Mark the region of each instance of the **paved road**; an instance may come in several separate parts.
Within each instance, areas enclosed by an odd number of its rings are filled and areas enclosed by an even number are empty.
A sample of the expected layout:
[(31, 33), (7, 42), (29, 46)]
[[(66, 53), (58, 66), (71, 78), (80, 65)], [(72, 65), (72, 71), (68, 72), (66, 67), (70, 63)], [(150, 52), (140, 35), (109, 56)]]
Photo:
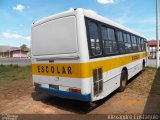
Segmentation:
[[(31, 65), (31, 59), (25, 58), (3, 58), (5, 59), (0, 59), (0, 64), (7, 65), (14, 64), (18, 64), (16, 65), (22, 66)], [(156, 67), (156, 59), (148, 59), (148, 66), (151, 67)]]
[(25, 58), (2, 58), (4, 59), (0, 59), (0, 64), (7, 65), (13, 64), (16, 65), (17, 63), (18, 66), (22, 66), (31, 65), (31, 59)]

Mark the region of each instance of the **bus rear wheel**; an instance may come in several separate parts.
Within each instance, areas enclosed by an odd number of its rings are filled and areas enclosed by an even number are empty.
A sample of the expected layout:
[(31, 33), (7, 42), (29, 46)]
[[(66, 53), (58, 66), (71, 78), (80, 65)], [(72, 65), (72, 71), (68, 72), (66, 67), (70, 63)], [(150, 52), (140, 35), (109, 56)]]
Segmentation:
[(127, 83), (127, 77), (128, 79), (127, 74), (125, 70), (122, 70), (121, 74), (120, 83), (120, 87), (118, 89), (119, 92), (123, 92), (125, 90)]
[(145, 62), (143, 61), (142, 65), (142, 69), (140, 73), (142, 74), (144, 72), (145, 68)]

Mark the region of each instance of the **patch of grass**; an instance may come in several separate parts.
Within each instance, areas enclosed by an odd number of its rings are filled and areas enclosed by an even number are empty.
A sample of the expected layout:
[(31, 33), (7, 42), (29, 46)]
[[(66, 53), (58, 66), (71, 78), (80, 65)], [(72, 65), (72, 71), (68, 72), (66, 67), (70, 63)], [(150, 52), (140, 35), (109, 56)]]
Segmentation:
[(147, 67), (143, 73), (138, 75), (135, 79), (134, 77), (133, 80), (128, 86), (128, 88), (132, 89), (138, 92), (143, 94), (147, 94), (147, 96), (149, 92), (149, 94), (153, 94), (160, 95), (160, 90), (159, 92), (160, 88), (160, 68), (158, 69), (150, 67)]
[(148, 67), (144, 69), (146, 70), (141, 74), (138, 74), (137, 77), (131, 79), (134, 80), (127, 86), (130, 88), (142, 94), (148, 94), (150, 91), (154, 81), (157, 70), (158, 69)]
[(25, 66), (21, 67), (17, 65), (12, 65), (13, 64), (9, 65), (0, 65), (0, 82), (9, 81), (20, 80), (24, 80), (31, 79), (31, 66)]
[(153, 67), (146, 67), (145, 70), (149, 71), (153, 72), (151, 71), (156, 72), (157, 70), (157, 69)]

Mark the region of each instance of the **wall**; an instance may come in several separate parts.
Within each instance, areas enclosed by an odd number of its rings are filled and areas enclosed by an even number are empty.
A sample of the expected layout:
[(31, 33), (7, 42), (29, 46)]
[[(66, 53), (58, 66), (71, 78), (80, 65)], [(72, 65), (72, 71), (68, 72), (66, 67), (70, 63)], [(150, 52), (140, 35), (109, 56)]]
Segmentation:
[(14, 58), (27, 57), (27, 53), (26, 52), (14, 51), (13, 50), (12, 57)]

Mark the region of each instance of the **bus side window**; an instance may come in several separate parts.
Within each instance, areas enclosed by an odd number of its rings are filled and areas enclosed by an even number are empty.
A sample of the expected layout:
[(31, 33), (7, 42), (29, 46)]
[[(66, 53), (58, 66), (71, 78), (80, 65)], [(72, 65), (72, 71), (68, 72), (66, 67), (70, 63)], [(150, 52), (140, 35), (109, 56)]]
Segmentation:
[(130, 35), (125, 33), (123, 34), (124, 38), (125, 46), (126, 53), (128, 53), (132, 52), (132, 49)]
[(138, 49), (138, 51), (141, 51), (141, 42), (139, 36), (137, 39)]
[(147, 51), (147, 40), (145, 38), (144, 43), (144, 51)]
[(132, 46), (133, 52), (136, 52), (137, 50), (137, 44), (136, 37), (132, 35), (131, 38), (132, 42)]
[(141, 44), (140, 42), (141, 46), (141, 50), (144, 51), (144, 39), (141, 38)]
[(100, 41), (98, 33), (98, 25), (96, 23), (89, 21), (89, 25), (88, 23), (89, 27), (89, 35), (91, 50), (91, 52), (93, 56), (98, 56), (102, 54), (102, 49), (101, 48)]
[(118, 44), (120, 52), (121, 53), (125, 53), (125, 46), (122, 32), (120, 31), (118, 31), (117, 34), (118, 40)]
[(104, 53), (105, 55), (116, 54), (118, 53), (118, 49), (117, 44), (115, 38), (115, 30), (114, 29), (102, 26), (101, 29), (102, 37), (103, 45)]

